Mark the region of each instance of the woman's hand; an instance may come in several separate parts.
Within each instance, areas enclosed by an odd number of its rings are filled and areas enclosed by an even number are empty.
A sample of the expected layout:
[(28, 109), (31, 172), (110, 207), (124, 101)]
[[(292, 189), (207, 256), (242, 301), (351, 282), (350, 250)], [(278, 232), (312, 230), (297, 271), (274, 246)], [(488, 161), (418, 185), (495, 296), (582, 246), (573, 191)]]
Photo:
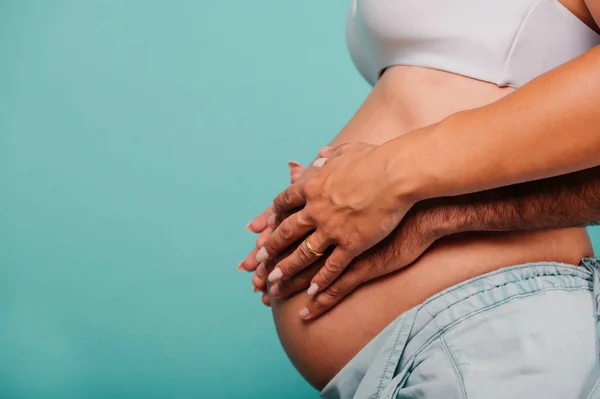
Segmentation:
[(315, 230), (292, 254), (281, 261), (269, 275), (269, 281), (275, 282), (295, 275), (317, 260), (331, 246), (335, 246), (324, 265), (313, 278), (308, 293), (313, 295), (327, 287), (338, 277), (354, 258), (375, 245), (391, 233), (416, 201), (398, 189), (394, 171), (389, 169), (393, 156), (384, 147), (363, 143), (349, 143), (321, 151), (320, 156), (327, 159), (318, 172), (293, 184), (273, 201), (273, 209), (278, 219), (292, 212), (297, 211), (285, 218), (266, 240), (263, 246), (256, 255), (259, 263), (278, 255), (290, 245)]
[[(256, 261), (256, 255), (258, 251), (272, 232), (272, 228), (268, 224), (273, 224), (274, 214), (272, 207), (270, 206), (257, 216), (246, 226), (246, 230), (252, 232), (259, 234), (256, 240), (256, 246), (241, 263), (237, 267), (238, 271), (254, 271), (252, 281), (255, 292), (263, 291), (262, 301), (266, 306), (270, 306), (269, 298), (267, 294), (267, 287), (266, 283), (267, 273), (266, 268), (264, 263), (260, 264)], [(292, 184), (299, 180), (305, 170), (302, 165), (291, 160), (288, 164), (290, 171), (290, 181)]]
[[(304, 319), (313, 319), (323, 314), (334, 307), (361, 285), (372, 280), (397, 271), (411, 264), (418, 258), (437, 240), (442, 237), (456, 232), (459, 228), (452, 220), (448, 220), (444, 205), (419, 203), (410, 210), (396, 229), (381, 242), (355, 259), (346, 269), (343, 274), (328, 287), (307, 301), (305, 308), (300, 311), (300, 316)], [(291, 278), (274, 283), (270, 288), (271, 297), (277, 299), (285, 299), (307, 288), (317, 273), (323, 265), (323, 258)], [(267, 270), (275, 266), (272, 261), (267, 261)]]

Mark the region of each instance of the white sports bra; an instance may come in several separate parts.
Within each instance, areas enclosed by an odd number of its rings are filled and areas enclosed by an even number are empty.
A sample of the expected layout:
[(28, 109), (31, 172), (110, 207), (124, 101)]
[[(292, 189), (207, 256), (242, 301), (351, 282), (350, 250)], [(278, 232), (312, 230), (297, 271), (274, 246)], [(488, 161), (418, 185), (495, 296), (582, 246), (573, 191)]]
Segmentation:
[(427, 67), (451, 72), (504, 86), (519, 87), (535, 77), (576, 57), (600, 43), (600, 36), (556, 0), (353, 0), (347, 18), (346, 35), (348, 47), (354, 63), (362, 75), (373, 86), (385, 68), (395, 65), (406, 65)]

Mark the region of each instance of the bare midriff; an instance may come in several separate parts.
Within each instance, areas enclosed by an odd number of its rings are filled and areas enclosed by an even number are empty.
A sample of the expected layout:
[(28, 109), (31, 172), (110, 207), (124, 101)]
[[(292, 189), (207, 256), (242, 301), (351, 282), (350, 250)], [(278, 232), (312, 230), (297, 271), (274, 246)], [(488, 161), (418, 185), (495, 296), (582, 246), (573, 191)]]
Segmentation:
[[(271, 300), (275, 322), (282, 345), (296, 368), (313, 386), (320, 389), (373, 338), (387, 325), (404, 312), (444, 289), (471, 278), (502, 267), (530, 262), (549, 261), (578, 264), (581, 258), (593, 255), (592, 247), (585, 229), (573, 228), (545, 231), (497, 233), (469, 233), (447, 237), (438, 241), (413, 264), (395, 273), (360, 287), (331, 311), (314, 321), (303, 321), (297, 314), (308, 298), (304, 292), (283, 301)], [(458, 111), (476, 108), (492, 102), (512, 92), (513, 88), (500, 88), (492, 84), (437, 70), (406, 66), (396, 66), (387, 69), (364, 103), (332, 143), (362, 141), (378, 144), (424, 126), (437, 122)]]

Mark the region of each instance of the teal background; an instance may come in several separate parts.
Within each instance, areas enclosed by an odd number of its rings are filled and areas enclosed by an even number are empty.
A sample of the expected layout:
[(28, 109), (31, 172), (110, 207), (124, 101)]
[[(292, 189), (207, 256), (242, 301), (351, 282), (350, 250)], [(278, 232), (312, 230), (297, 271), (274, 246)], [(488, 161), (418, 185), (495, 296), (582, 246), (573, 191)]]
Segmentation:
[(234, 269), (254, 243), (252, 237), (243, 227), (287, 183), (287, 159), (306, 161), (343, 126), (370, 90), (350, 64), (343, 37), (347, 1), (206, 0), (188, 1), (0, 0), (0, 397), (90, 397), (310, 398), (318, 396), (291, 367), (277, 340), (270, 314), (251, 290), (250, 278)]

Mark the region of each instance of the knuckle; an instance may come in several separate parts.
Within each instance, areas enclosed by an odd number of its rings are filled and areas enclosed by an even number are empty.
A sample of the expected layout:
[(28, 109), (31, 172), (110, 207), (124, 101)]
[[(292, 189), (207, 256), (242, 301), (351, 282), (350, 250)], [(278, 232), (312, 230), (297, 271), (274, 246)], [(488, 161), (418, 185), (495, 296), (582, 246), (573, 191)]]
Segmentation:
[(314, 178), (307, 181), (306, 182), (304, 186), (304, 195), (308, 198), (313, 198), (317, 196), (320, 191), (320, 183), (318, 179)]
[(352, 248), (354, 241), (354, 240), (350, 233), (343, 232), (337, 236), (337, 239), (338, 245), (344, 248), (348, 249)]
[(308, 308), (311, 310), (311, 314), (317, 314), (321, 313), (327, 309), (329, 305), (328, 301), (329, 299), (322, 293), (313, 300), (310, 307)]
[(282, 239), (287, 241), (293, 238), (293, 232), (290, 227), (287, 223), (283, 223), (278, 227), (279, 233)]
[(302, 245), (298, 248), (298, 257), (299, 261), (303, 263), (307, 263), (311, 261), (312, 257), (312, 256), (305, 247), (306, 246)]
[(284, 204), (288, 204), (291, 203), (291, 194), (289, 190), (287, 190), (283, 192), (282, 197), (281, 199)]
[(297, 220), (299, 226), (303, 227), (307, 227), (311, 226), (311, 221), (312, 219), (310, 215), (310, 211), (306, 207), (303, 211), (298, 213)]
[(336, 274), (342, 271), (343, 267), (341, 263), (336, 259), (330, 259), (332, 258), (328, 259), (325, 267), (328, 271), (332, 273), (336, 273)]
[(339, 284), (334, 284), (327, 288), (323, 293), (323, 294), (331, 300), (335, 300), (343, 294), (343, 288), (342, 284), (338, 283)]
[(271, 254), (275, 253), (276, 251), (281, 245), (280, 239), (278, 234), (272, 234), (269, 238), (264, 244), (264, 246), (268, 253)]

